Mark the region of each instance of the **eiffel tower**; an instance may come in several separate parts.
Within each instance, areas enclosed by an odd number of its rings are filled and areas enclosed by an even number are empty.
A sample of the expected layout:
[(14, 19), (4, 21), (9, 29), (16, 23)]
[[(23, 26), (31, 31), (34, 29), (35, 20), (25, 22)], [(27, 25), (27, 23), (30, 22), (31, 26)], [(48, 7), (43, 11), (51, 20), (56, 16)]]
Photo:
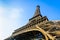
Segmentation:
[(28, 23), (20, 28), (19, 28), (15, 30), (14, 31), (11, 36), (5, 39), (6, 40), (60, 40), (60, 21), (49, 21), (47, 17), (46, 16), (42, 16), (40, 10), (40, 6), (38, 5), (37, 4), (35, 13), (32, 18), (30, 18)]

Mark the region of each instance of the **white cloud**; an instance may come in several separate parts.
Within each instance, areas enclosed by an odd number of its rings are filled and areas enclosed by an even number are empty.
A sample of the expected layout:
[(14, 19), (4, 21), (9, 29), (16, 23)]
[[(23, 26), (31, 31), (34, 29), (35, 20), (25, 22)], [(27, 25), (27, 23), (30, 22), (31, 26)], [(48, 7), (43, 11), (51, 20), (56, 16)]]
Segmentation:
[(0, 13), (1, 15), (4, 11), (4, 8), (0, 7)]
[(22, 16), (18, 14), (22, 14), (21, 13), (23, 10), (24, 9), (12, 8), (10, 14), (11, 12), (10, 17), (10, 18), (15, 19), (19, 17), (20, 16)]
[(2, 7), (0, 7), (0, 16), (2, 16), (2, 15), (5, 11), (6, 10)]
[(10, 36), (14, 29), (16, 29), (18, 25), (18, 19), (20, 19), (20, 18), (22, 14), (21, 14), (24, 10), (21, 8), (10, 8), (0, 7), (0, 16), (1, 14), (0, 19), (0, 39), (2, 40), (9, 36)]

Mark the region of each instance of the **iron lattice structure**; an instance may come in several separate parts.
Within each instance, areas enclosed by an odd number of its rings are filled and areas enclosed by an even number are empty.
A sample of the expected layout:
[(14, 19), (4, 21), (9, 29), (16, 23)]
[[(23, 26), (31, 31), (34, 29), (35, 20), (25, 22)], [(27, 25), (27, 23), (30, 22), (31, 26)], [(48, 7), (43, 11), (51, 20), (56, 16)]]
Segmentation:
[[(29, 18), (29, 22), (27, 24), (20, 28), (15, 30), (10, 37), (6, 38), (5, 40), (35, 40), (37, 38), (39, 40), (60, 40), (60, 21), (49, 21), (47, 17), (46, 16), (42, 16), (40, 11), (40, 7), (41, 6), (37, 5), (36, 10), (34, 15), (30, 20)], [(42, 38), (40, 38), (37, 36), (36, 35), (41, 33), (41, 35), (38, 35)], [(41, 37), (42, 34), (44, 36)], [(27, 39), (27, 38), (28, 38), (29, 39)]]

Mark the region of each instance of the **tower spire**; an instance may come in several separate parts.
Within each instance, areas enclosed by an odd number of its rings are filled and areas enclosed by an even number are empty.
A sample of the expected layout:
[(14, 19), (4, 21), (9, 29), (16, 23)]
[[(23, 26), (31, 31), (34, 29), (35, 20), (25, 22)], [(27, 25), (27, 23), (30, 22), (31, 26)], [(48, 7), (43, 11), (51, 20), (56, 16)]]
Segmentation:
[(41, 6), (37, 5), (35, 13), (33, 17), (40, 15), (42, 17), (41, 13), (40, 12), (40, 7)]

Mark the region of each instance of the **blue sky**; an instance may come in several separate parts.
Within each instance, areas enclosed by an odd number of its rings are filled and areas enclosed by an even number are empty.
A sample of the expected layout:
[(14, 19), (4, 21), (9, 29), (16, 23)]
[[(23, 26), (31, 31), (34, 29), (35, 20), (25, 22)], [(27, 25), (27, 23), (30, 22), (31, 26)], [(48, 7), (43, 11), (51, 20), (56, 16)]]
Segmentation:
[(0, 40), (2, 40), (10, 36), (14, 30), (20, 27), (21, 27), (26, 24), (33, 15), (34, 15), (35, 11), (37, 5), (40, 5), (40, 9), (41, 13), (43, 16), (47, 16), (49, 20), (60, 20), (60, 1), (58, 0), (0, 0)]

